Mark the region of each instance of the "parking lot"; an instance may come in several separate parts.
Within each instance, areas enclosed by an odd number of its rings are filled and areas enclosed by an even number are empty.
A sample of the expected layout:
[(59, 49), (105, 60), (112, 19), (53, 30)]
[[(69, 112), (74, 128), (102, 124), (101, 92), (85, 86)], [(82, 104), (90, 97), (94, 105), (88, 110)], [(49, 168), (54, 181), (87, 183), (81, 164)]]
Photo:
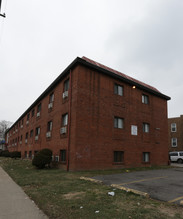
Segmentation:
[(130, 172), (118, 174), (102, 176), (97, 176), (92, 178), (94, 179), (101, 180), (104, 184), (109, 185), (116, 184), (114, 185), (120, 186), (126, 189), (126, 190), (130, 189), (142, 192), (143, 193), (148, 193), (148, 194), (151, 198), (159, 200), (177, 204), (180, 204), (181, 201), (183, 201), (183, 168), (183, 164), (176, 166), (176, 163), (175, 165), (176, 167), (169, 169), (164, 169), (145, 171)]

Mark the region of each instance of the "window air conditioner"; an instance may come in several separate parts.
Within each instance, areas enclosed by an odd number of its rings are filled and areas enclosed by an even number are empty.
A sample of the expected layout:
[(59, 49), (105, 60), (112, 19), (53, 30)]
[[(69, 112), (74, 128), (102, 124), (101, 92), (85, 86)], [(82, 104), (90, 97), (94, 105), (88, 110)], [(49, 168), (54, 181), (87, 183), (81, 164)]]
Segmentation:
[(48, 138), (51, 137), (51, 132), (50, 131), (46, 133), (46, 137)]
[(40, 115), (40, 112), (37, 112), (37, 117), (41, 116)]
[(53, 103), (49, 103), (48, 105), (48, 109), (51, 109), (53, 107)]
[(65, 126), (66, 127), (61, 127), (60, 132), (60, 134), (65, 134), (67, 131), (67, 127)]
[(68, 98), (68, 91), (65, 91), (63, 94), (63, 98), (64, 100), (67, 96)]
[(35, 136), (35, 140), (38, 140), (38, 136), (39, 135)]

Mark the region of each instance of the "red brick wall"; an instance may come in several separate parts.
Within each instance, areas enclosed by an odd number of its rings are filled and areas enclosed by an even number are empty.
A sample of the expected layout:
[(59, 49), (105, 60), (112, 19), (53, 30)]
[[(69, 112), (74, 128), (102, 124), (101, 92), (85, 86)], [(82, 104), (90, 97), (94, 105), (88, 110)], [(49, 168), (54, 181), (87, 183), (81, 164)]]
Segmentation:
[[(71, 155), (73, 162), (70, 163), (70, 168), (74, 170), (77, 169), (93, 169), (118, 168), (124, 166), (142, 166), (142, 152), (150, 152), (150, 156), (151, 164), (159, 165), (168, 163), (168, 135), (167, 112), (167, 101), (142, 91), (138, 88), (134, 89), (129, 85), (81, 66), (78, 70), (78, 84), (77, 93), (78, 97), (77, 101), (76, 118), (76, 140), (72, 147)], [(113, 151), (124, 151), (124, 165), (113, 165)], [(118, 116), (124, 119), (124, 130), (114, 128), (114, 116)], [(124, 96), (119, 96), (114, 94), (114, 83), (121, 84), (124, 88)], [(143, 133), (142, 128), (142, 122), (146, 122), (150, 124), (150, 133)], [(150, 101), (149, 105), (142, 104), (142, 93), (149, 95)], [(138, 136), (132, 136), (131, 134), (131, 125), (138, 125)]]
[[(170, 118), (168, 119), (168, 123), (169, 139), (169, 144), (168, 142), (169, 147), (169, 151), (183, 151), (183, 133), (182, 135), (183, 131), (183, 115), (179, 116), (181, 117)], [(173, 138), (177, 138), (177, 147), (172, 147), (172, 144), (171, 139)], [(171, 132), (171, 125), (172, 123), (176, 123), (176, 132)]]
[[(69, 95), (69, 98), (63, 101), (62, 95), (63, 91), (63, 84), (69, 75), (60, 82), (41, 102), (42, 106), (40, 119), (36, 118), (37, 109), (35, 106), (35, 115), (31, 118), (31, 110), (29, 125), (26, 125), (26, 115), (24, 118), (24, 125), (23, 130), (19, 127), (17, 132), (13, 134), (13, 130), (10, 130), (11, 134), (9, 141), (10, 142), (19, 136), (23, 135), (23, 140), (21, 146), (17, 141), (17, 146), (9, 144), (9, 151), (17, 150), (21, 151), (23, 157), (25, 152), (32, 151), (32, 154), (37, 151), (43, 148), (48, 148), (52, 149), (54, 155), (59, 155), (61, 149), (66, 149), (69, 156), (69, 170), (99, 169), (107, 169), (134, 166), (168, 164), (168, 135), (167, 112), (167, 101), (158, 97), (147, 93), (137, 88), (133, 89), (130, 85), (82, 66), (77, 66), (72, 71), (72, 91), (72, 95)], [(70, 136), (68, 133), (64, 136), (60, 135), (61, 121), (62, 114), (69, 113), (69, 103), (71, 103), (70, 132)], [(124, 151), (124, 163), (120, 165), (115, 165), (113, 161), (113, 151)], [(114, 116), (124, 118), (124, 129), (119, 129), (114, 128)], [(124, 89), (124, 94), (122, 97), (114, 94), (114, 83), (122, 85)], [(46, 138), (47, 124), (51, 119), (53, 123), (52, 135), (50, 139)], [(48, 110), (49, 94), (54, 91), (54, 105), (51, 111)], [(150, 163), (146, 164), (142, 162), (142, 152), (150, 152)], [(142, 126), (143, 121), (150, 124), (150, 133), (143, 133)], [(142, 104), (142, 93), (148, 95), (150, 100), (150, 105)], [(131, 134), (131, 125), (138, 125), (138, 136), (132, 136)], [(41, 126), (41, 132), (38, 141), (35, 141), (35, 127)], [(27, 131), (29, 133), (28, 144), (25, 143), (25, 137)], [(30, 132), (32, 128), (34, 131), (33, 139), (30, 138)], [(60, 165), (66, 169), (66, 163)]]

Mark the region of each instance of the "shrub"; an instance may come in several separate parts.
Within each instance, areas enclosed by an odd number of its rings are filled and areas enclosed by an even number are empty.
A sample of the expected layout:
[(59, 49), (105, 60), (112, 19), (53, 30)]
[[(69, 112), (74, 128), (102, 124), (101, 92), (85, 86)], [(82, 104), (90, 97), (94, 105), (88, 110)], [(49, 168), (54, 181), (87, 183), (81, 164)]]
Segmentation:
[(15, 158), (21, 158), (21, 152), (15, 151), (14, 151), (10, 153), (10, 157), (13, 158), (17, 159)]
[(7, 149), (6, 151), (2, 151), (1, 154), (1, 156), (6, 157), (10, 157), (10, 153)]
[(46, 165), (50, 165), (52, 158), (52, 152), (51, 150), (46, 148), (47, 149), (43, 149), (37, 153), (35, 155), (32, 161), (32, 165), (33, 165), (40, 169), (43, 169)]

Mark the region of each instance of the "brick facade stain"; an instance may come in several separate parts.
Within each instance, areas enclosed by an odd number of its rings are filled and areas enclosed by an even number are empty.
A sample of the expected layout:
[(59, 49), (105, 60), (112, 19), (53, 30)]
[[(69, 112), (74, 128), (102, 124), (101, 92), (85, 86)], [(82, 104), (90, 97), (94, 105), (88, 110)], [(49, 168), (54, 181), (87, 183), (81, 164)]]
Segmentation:
[[(183, 115), (182, 115), (179, 117), (169, 118), (168, 121), (169, 139), (169, 151), (183, 151)], [(177, 144), (176, 146), (172, 145), (172, 140), (173, 138), (177, 139)], [(176, 129), (175, 131), (171, 129), (171, 124), (176, 124)]]
[[(167, 108), (167, 102), (170, 98), (160, 93), (158, 90), (129, 77), (126, 78), (113, 72), (105, 66), (94, 63), (83, 58), (76, 58), (64, 71), (19, 118), (12, 126), (6, 134), (9, 151), (21, 151), (22, 157), (32, 157), (36, 152), (43, 148), (50, 148), (53, 152), (54, 158), (59, 159), (59, 164), (63, 169), (74, 170), (109, 169), (116, 168), (156, 165), (168, 165), (168, 131)], [(114, 117), (123, 119), (123, 128), (114, 128)], [(123, 88), (123, 96), (114, 93), (114, 88), (115, 83)], [(69, 87), (68, 94), (63, 99), (64, 88), (64, 83), (69, 78)], [(60, 133), (63, 126), (63, 119), (66, 114), (68, 115), (68, 120), (65, 126), (66, 133)], [(51, 136), (46, 136), (48, 131), (47, 123), (52, 120), (52, 125)], [(54, 100), (52, 104), (53, 108), (48, 108), (50, 96), (54, 92)], [(137, 135), (131, 135), (131, 125), (137, 126)], [(143, 132), (143, 123), (149, 124), (149, 132)], [(142, 103), (142, 95), (148, 96), (148, 104)], [(36, 127), (40, 127), (40, 134), (35, 141)], [(40, 117), (37, 117), (37, 107), (41, 103)], [(144, 161), (143, 154), (148, 152), (148, 159)], [(33, 136), (29, 136), (32, 129), (33, 131)], [(28, 123), (26, 116), (30, 114)], [(32, 110), (34, 110), (34, 114), (32, 116)], [(23, 119), (23, 128), (21, 126)], [(28, 136), (26, 141), (26, 132)], [(113, 157), (118, 155), (118, 158)]]

